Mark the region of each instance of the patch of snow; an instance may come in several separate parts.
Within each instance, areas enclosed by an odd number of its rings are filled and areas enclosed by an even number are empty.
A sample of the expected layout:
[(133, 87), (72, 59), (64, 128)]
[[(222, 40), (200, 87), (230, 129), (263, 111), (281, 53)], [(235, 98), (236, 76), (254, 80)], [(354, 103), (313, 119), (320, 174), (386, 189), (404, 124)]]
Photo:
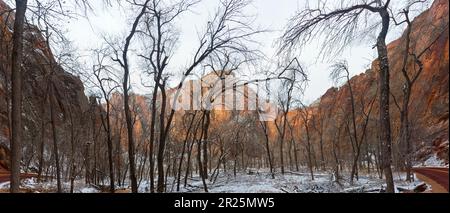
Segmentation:
[(80, 193), (96, 193), (100, 192), (96, 189), (92, 187), (85, 187), (84, 189), (83, 187), (80, 191)]
[(0, 189), (9, 189), (10, 187), (10, 182), (3, 182), (5, 183), (0, 183)]
[(446, 166), (445, 162), (437, 157), (437, 154), (436, 156), (435, 154), (430, 157), (424, 162), (419, 166), (432, 166), (430, 167), (437, 166)]
[(38, 184), (35, 178), (31, 178), (29, 179), (25, 179), (23, 182), (23, 183), (26, 188), (35, 189), (37, 184)]
[(150, 181), (142, 181), (139, 186), (138, 188), (138, 192), (141, 193), (146, 193), (150, 192)]

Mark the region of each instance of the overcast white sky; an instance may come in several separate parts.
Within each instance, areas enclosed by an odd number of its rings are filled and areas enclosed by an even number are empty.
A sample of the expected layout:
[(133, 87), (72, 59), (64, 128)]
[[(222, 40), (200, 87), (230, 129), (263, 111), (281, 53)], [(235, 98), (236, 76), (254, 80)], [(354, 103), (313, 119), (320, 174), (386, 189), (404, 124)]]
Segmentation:
[[(89, 21), (85, 19), (72, 20), (67, 26), (69, 32), (68, 36), (80, 50), (88, 50), (100, 46), (102, 42), (101, 35), (106, 33), (111, 34), (125, 34), (129, 28), (129, 16), (122, 11), (109, 8), (106, 10), (97, 2), (101, 1), (95, 1), (94, 7), (97, 14), (90, 16)], [(263, 52), (272, 58), (275, 55), (276, 47), (274, 43), (280, 36), (284, 27), (286, 26), (288, 19), (304, 6), (306, 0), (255, 0), (248, 9), (248, 13), (256, 16), (256, 20), (255, 25), (265, 29), (273, 30), (272, 32), (261, 35), (256, 38), (262, 45)], [(197, 33), (205, 24), (207, 18), (213, 14), (218, 4), (218, 0), (204, 0), (192, 9), (196, 12), (190, 12), (183, 15), (178, 21), (178, 25), (181, 31), (180, 44), (172, 60), (172, 69), (178, 69), (187, 64), (195, 48), (198, 44)], [(304, 49), (299, 57), (302, 63), (306, 66), (309, 73), (310, 83), (305, 95), (305, 102), (310, 103), (318, 98), (326, 92), (333, 84), (329, 77), (329, 68), (331, 64), (317, 59), (318, 53), (318, 44), (313, 44)], [(341, 54), (338, 59), (345, 59), (349, 61), (350, 71), (354, 75), (364, 72), (376, 57), (375, 51), (372, 47), (374, 41), (369, 41), (362, 44), (356, 44), (350, 49)], [(132, 76), (133, 87), (134, 91), (145, 93), (140, 84), (140, 77), (136, 72)], [(400, 36), (400, 29), (389, 34), (391, 39)], [(243, 70), (240, 72), (244, 73), (247, 71)]]

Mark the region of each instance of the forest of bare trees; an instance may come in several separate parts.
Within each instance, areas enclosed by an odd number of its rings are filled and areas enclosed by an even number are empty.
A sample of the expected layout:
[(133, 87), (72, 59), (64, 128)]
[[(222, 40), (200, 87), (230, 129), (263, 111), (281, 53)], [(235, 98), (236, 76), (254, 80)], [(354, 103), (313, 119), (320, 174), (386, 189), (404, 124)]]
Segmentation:
[[(241, 79), (246, 70), (257, 69), (268, 60), (255, 38), (273, 30), (256, 27), (246, 10), (253, 5), (250, 0), (219, 0), (216, 9), (197, 29), (198, 41), (181, 40), (179, 27), (180, 20), (191, 14), (201, 2), (197, 0), (164, 0), (102, 1), (102, 7), (132, 11), (124, 34), (109, 34), (82, 59), (65, 34), (60, 22), (87, 17), (97, 12), (88, 0), (17, 0), (8, 2), (12, 9), (0, 8), (0, 39), (0, 97), (5, 90), (5, 110), (9, 160), (0, 164), (10, 171), (10, 192), (17, 193), (24, 187), (22, 173), (32, 174), (38, 183), (55, 182), (54, 192), (73, 193), (78, 183), (111, 193), (124, 190), (134, 193), (186, 192), (194, 188), (207, 193), (220, 182), (220, 177), (227, 176), (236, 178), (243, 174), (264, 173), (270, 179), (305, 173), (309, 182), (326, 175), (333, 184), (355, 186), (362, 177), (372, 176), (383, 181), (382, 192), (395, 193), (395, 174), (405, 172), (404, 181), (415, 182), (412, 167), (417, 163), (418, 141), (427, 136), (415, 132), (426, 123), (413, 106), (413, 94), (423, 86), (419, 79), (431, 69), (429, 63), (437, 46), (448, 43), (448, 22), (427, 26), (429, 37), (424, 41), (417, 38), (417, 30), (425, 25), (415, 26), (411, 13), (427, 10), (428, 1), (408, 1), (400, 6), (390, 1), (353, 1), (329, 5), (321, 1), (312, 2), (292, 16), (279, 39), (273, 42), (277, 49), (274, 65)], [(337, 87), (330, 88), (325, 95), (310, 104), (306, 99), (311, 74), (301, 55), (314, 40), (320, 40), (320, 57), (333, 64), (325, 72)], [(355, 40), (363, 40), (376, 50), (375, 62), (366, 73), (354, 78), (348, 60), (336, 57), (353, 46)], [(185, 55), (187, 64), (174, 71), (178, 47), (194, 43), (191, 55)], [(405, 30), (394, 57), (387, 36), (394, 29)], [(261, 118), (268, 111), (267, 105), (277, 109), (273, 120)], [(184, 101), (191, 107), (187, 110), (177, 110), (177, 105)], [(133, 79), (135, 75), (140, 75), (139, 92)], [(28, 53), (39, 47), (42, 55)], [(34, 89), (26, 89), (32, 80)], [(83, 95), (75, 94), (74, 90), (82, 91)], [(77, 77), (67, 77), (66, 71)], [(201, 109), (193, 108), (198, 103)]]

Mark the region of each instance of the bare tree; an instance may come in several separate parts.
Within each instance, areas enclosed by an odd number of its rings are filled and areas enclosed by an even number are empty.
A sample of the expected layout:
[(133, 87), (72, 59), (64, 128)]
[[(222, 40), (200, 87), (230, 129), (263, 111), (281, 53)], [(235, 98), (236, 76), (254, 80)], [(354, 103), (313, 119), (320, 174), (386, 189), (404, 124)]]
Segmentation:
[(348, 90), (349, 90), (350, 98), (351, 112), (352, 132), (350, 138), (353, 138), (353, 140), (350, 140), (353, 148), (353, 152), (352, 154), (356, 163), (353, 164), (351, 173), (350, 182), (353, 184), (354, 177), (357, 172), (357, 164), (359, 157), (359, 149), (362, 144), (357, 135), (357, 124), (356, 126), (357, 121), (356, 114), (355, 99), (350, 77), (350, 73), (348, 67), (347, 61), (341, 61), (336, 63), (332, 67), (332, 71), (330, 76), (335, 82), (339, 82), (343, 78), (345, 78)]
[(323, 52), (339, 52), (358, 37), (362, 37), (378, 27), (379, 23), (372, 24), (367, 21), (373, 19), (372, 15), (377, 15), (381, 23), (381, 29), (375, 46), (377, 47), (380, 72), (379, 78), (380, 84), (379, 106), (380, 118), (380, 138), (383, 150), (383, 166), (385, 173), (388, 193), (394, 193), (394, 186), (391, 165), (391, 136), (389, 104), (390, 91), (389, 82), (389, 61), (387, 52), (386, 39), (390, 26), (390, 0), (362, 1), (355, 2), (341, 3), (339, 8), (332, 10), (328, 10), (329, 6), (325, 6), (325, 2), (318, 2), (318, 8), (313, 9), (307, 8), (297, 14), (291, 19), (290, 24), (282, 37), (280, 51), (289, 51), (298, 46), (303, 47), (312, 39), (320, 36), (324, 36)]
[(110, 185), (110, 189), (111, 193), (115, 193), (115, 186), (113, 158), (113, 143), (112, 138), (111, 115), (111, 103), (110, 101), (112, 93), (118, 88), (119, 84), (115, 79), (118, 79), (114, 74), (112, 67), (106, 64), (106, 60), (108, 59), (108, 54), (105, 49), (101, 49), (97, 50), (94, 50), (95, 63), (93, 66), (93, 74), (95, 77), (96, 82), (95, 83), (100, 90), (102, 95), (102, 99), (105, 100), (106, 114), (100, 112), (101, 117), (102, 125), (107, 136), (108, 155), (109, 167)]
[[(281, 72), (282, 78), (281, 77), (282, 82), (281, 87), (287, 89), (281, 91), (278, 95), (278, 101), (282, 108), (282, 114), (281, 118), (283, 123), (281, 127), (277, 123), (275, 119), (275, 125), (279, 134), (280, 140), (280, 155), (281, 171), (284, 175), (283, 149), (283, 144), (286, 134), (286, 132), (290, 127), (288, 115), (294, 103), (294, 98), (293, 94), (303, 94), (306, 84), (308, 80), (306, 72), (296, 57), (291, 60), (284, 60), (289, 62), (284, 66), (280, 66), (283, 68)], [(292, 129), (290, 129), (291, 135), (291, 143), (294, 139)], [(296, 150), (293, 151), (296, 152)], [(290, 151), (289, 154), (290, 157)]]
[(134, 20), (130, 31), (125, 40), (123, 48), (121, 51), (121, 56), (119, 56), (119, 51), (115, 49), (115, 58), (112, 59), (118, 63), (121, 67), (123, 71), (123, 80), (122, 84), (125, 118), (127, 126), (128, 146), (128, 151), (130, 172), (129, 177), (130, 177), (131, 187), (133, 193), (137, 193), (138, 189), (136, 176), (135, 155), (135, 147), (133, 133), (132, 117), (130, 108), (129, 99), (129, 92), (130, 88), (129, 84), (130, 78), (130, 67), (129, 63), (128, 54), (132, 40), (136, 34), (139, 25), (141, 20), (144, 16), (147, 11), (150, 0), (146, 0), (143, 4), (139, 4), (135, 2), (133, 4), (139, 7), (140, 11)]
[[(411, 44), (411, 36), (413, 27), (413, 23), (410, 19), (410, 8), (417, 4), (427, 2), (426, 1), (412, 1), (401, 13), (404, 17), (404, 21), (398, 22), (397, 21), (392, 14), (392, 18), (396, 25), (400, 25), (406, 23), (407, 27), (405, 37), (402, 67), (402, 75), (404, 79), (404, 84), (402, 89), (403, 97), (403, 101), (400, 106), (395, 96), (392, 94), (395, 103), (400, 112), (400, 140), (399, 144), (405, 148), (402, 158), (404, 159), (406, 167), (406, 181), (413, 181), (413, 176), (411, 171), (412, 165), (412, 160), (413, 148), (411, 143), (410, 128), (409, 107), (412, 89), (423, 71), (424, 65), (421, 58), (431, 49), (442, 36), (444, 33), (448, 32), (448, 21), (446, 26), (436, 26), (435, 29), (439, 31), (436, 37), (420, 51), (414, 50)], [(412, 60), (413, 65), (410, 64)]]
[(291, 108), (292, 100), (292, 94), (295, 84), (295, 80), (291, 80), (293, 81), (286, 81), (282, 84), (282, 88), (287, 88), (287, 91), (281, 90), (278, 95), (278, 102), (282, 109), (281, 116), (281, 126), (280, 126), (275, 119), (275, 125), (277, 129), (279, 137), (279, 142), (280, 160), (281, 172), (284, 176), (285, 171), (284, 167), (283, 148), (286, 133), (288, 122), (288, 114)]

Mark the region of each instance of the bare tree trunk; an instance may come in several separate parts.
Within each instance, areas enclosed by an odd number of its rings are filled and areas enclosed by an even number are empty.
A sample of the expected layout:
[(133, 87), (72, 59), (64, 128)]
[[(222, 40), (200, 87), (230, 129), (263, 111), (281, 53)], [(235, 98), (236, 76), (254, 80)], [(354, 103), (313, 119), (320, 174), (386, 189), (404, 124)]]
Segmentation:
[(203, 175), (205, 179), (208, 179), (208, 151), (207, 147), (209, 142), (208, 141), (208, 134), (210, 123), (210, 111), (206, 111), (205, 114), (205, 123), (203, 128), (204, 134), (203, 132), (204, 137), (202, 138), (204, 138), (202, 142), (203, 142)]
[(37, 179), (39, 183), (40, 182), (42, 177), (43, 168), (44, 160), (44, 155), (45, 137), (45, 108), (46, 98), (43, 98), (41, 108), (41, 138), (39, 150), (39, 158), (38, 177)]
[(325, 163), (324, 153), (323, 144), (323, 133), (320, 132), (319, 135), (320, 133), (320, 138), (319, 143), (320, 147), (321, 161), (321, 167), (324, 171), (326, 166)]
[[(167, 192), (168, 174), (169, 176), (171, 166), (170, 157), (171, 159), (170, 151), (168, 153), (168, 157), (166, 159), (166, 164), (167, 166), (165, 174), (164, 183), (164, 192)], [(170, 146), (169, 149), (170, 150)]]
[(189, 138), (194, 121), (195, 121), (196, 113), (194, 113), (191, 121), (188, 128), (185, 139), (183, 143), (183, 146), (180, 158), (177, 175), (177, 192), (179, 192), (180, 188), (181, 170), (186, 148)]
[(300, 170), (299, 167), (298, 159), (297, 146), (295, 140), (293, 140), (294, 153), (294, 157), (296, 170), (298, 172)]
[(107, 139), (108, 159), (109, 168), (110, 184), (110, 192), (113, 193), (115, 192), (115, 180), (114, 176), (113, 155), (113, 147), (111, 124), (110, 117), (110, 103), (107, 96), (106, 92), (102, 87), (106, 101), (106, 118), (104, 118), (102, 113), (100, 113), (103, 126), (107, 135)]
[(367, 160), (367, 171), (370, 176), (371, 173), (371, 166), (372, 160), (371, 158), (372, 156), (369, 151), (369, 144), (367, 140), (367, 139), (365, 140), (366, 144), (366, 149), (365, 149)]
[(353, 151), (352, 155), (354, 159), (353, 160), (352, 170), (351, 172), (350, 183), (353, 184), (353, 182), (354, 178), (358, 171), (357, 163), (359, 158), (360, 152), (360, 142), (358, 139), (357, 133), (356, 118), (356, 113), (354, 96), (352, 86), (350, 82), (350, 78), (348, 70), (347, 71), (347, 83), (349, 88), (350, 94), (351, 105), (352, 119), (352, 131), (353, 129), (352, 135), (354, 144), (353, 147)]
[(152, 96), (151, 115), (150, 134), (150, 154), (149, 152), (150, 158), (150, 189), (151, 193), (155, 193), (154, 178), (154, 149), (155, 133), (156, 113), (156, 103), (157, 99), (158, 87), (155, 86), (154, 89)]
[(93, 158), (94, 162), (93, 163), (93, 167), (91, 173), (92, 180), (90, 181), (94, 184), (97, 185), (97, 134), (98, 134), (96, 130), (97, 127), (96, 122), (96, 103), (94, 103), (92, 110), (92, 133), (93, 151)]
[(74, 163), (71, 168), (70, 186), (70, 193), (74, 193), (74, 182), (76, 177), (75, 173), (76, 169), (76, 167)]
[(404, 98), (402, 106), (401, 115), (400, 140), (400, 144), (406, 148), (405, 152), (406, 152), (403, 157), (404, 157), (406, 164), (406, 181), (412, 182), (411, 181), (413, 180), (413, 176), (411, 171), (412, 165), (412, 148), (410, 140), (410, 134), (408, 106), (409, 104), (411, 91), (410, 86), (408, 84), (404, 90)]
[(234, 157), (233, 172), (235, 178), (236, 178), (237, 172), (237, 158), (238, 156), (235, 152)]
[(188, 156), (186, 164), (186, 170), (184, 178), (184, 187), (188, 186), (187, 185), (187, 179), (189, 175), (189, 173), (191, 169), (191, 158), (193, 147), (195, 143), (195, 135), (193, 139), (191, 142), (190, 146), (188, 150)]
[(160, 134), (157, 157), (158, 176), (157, 187), (157, 192), (161, 193), (164, 192), (164, 187), (165, 183), (164, 178), (164, 153), (166, 144), (166, 140), (168, 132), (168, 129), (165, 129), (165, 116), (166, 110), (167, 98), (165, 90), (165, 83), (162, 84), (164, 85), (158, 85), (161, 91), (162, 98), (161, 102), (160, 121)]
[(272, 179), (274, 179), (275, 178), (273, 170), (273, 165), (270, 150), (269, 138), (268, 133), (268, 126), (266, 121), (260, 121), (260, 125), (262, 126), (264, 132), (265, 140), (265, 145), (267, 156), (268, 158), (270, 171)]
[(292, 141), (291, 142), (293, 146), (294, 158), (296, 171), (298, 172), (299, 170), (298, 158), (297, 147), (294, 135), (294, 132), (292, 126), (288, 124), (291, 134)]
[(197, 142), (197, 153), (198, 169), (200, 177), (201, 177), (205, 192), (208, 192), (205, 175), (206, 171), (202, 170), (204, 169), (202, 159), (202, 140), (204, 137), (204, 132), (205, 134), (204, 128), (205, 130), (205, 124), (206, 114), (204, 111), (201, 124), (202, 125), (202, 129), (201, 133), (200, 138)]
[(226, 154), (225, 153), (223, 148), (223, 144), (221, 144), (220, 153), (218, 161), (216, 167), (213, 172), (211, 176), (210, 181), (214, 182), (213, 183), (213, 185), (216, 181), (218, 176), (219, 176), (220, 170), (220, 166), (222, 163), (224, 159)]
[(106, 119), (108, 132), (107, 130), (107, 137), (108, 155), (109, 165), (110, 185), (110, 189), (111, 193), (114, 193), (115, 191), (115, 182), (114, 175), (113, 156), (113, 145), (111, 133), (110, 113), (110, 105), (108, 100), (107, 103), (107, 112)]
[(55, 161), (56, 172), (57, 182), (57, 187), (58, 193), (62, 193), (61, 178), (61, 177), (58, 148), (57, 131), (56, 125), (57, 119), (56, 111), (55, 106), (56, 108), (55, 98), (54, 85), (50, 85), (50, 92), (51, 90), (50, 101), (51, 121), (52, 130), (53, 134), (53, 150)]
[(293, 162), (292, 155), (292, 148), (293, 140), (291, 139), (289, 143), (288, 152), (289, 168), (291, 172), (293, 169), (292, 165), (293, 166), (292, 160)]
[(124, 48), (122, 55), (122, 59), (123, 61), (119, 63), (122, 67), (124, 72), (123, 79), (123, 89), (125, 118), (127, 126), (128, 146), (128, 152), (130, 172), (129, 177), (130, 177), (131, 187), (133, 193), (138, 193), (137, 181), (136, 177), (135, 154), (133, 131), (132, 117), (129, 104), (129, 85), (128, 85), (130, 77), (130, 73), (128, 61), (128, 52), (131, 42), (131, 41), (135, 34), (138, 26), (141, 19), (147, 11), (147, 6), (150, 0), (146, 0), (142, 7), (142, 8), (138, 15), (135, 19), (133, 23), (132, 28), (129, 35), (127, 36)]
[(69, 106), (69, 114), (71, 129), (70, 133), (71, 135), (71, 144), (70, 163), (70, 172), (69, 174), (70, 178), (70, 193), (73, 193), (74, 187), (74, 181), (76, 174), (75, 168), (76, 170), (75, 161), (75, 129), (73, 117), (72, 112), (72, 110)]
[(306, 149), (307, 155), (308, 165), (310, 172), (312, 181), (313, 179), (314, 181), (313, 162), (313, 158), (312, 154), (313, 152), (313, 148), (311, 142), (310, 128), (309, 124), (310, 125), (309, 121), (310, 121), (308, 109), (304, 108), (306, 107), (304, 105), (303, 108), (300, 112), (301, 119), (302, 119), (306, 134)]
[(192, 151), (194, 150), (194, 146), (197, 138), (198, 129), (201, 124), (204, 121), (200, 120), (198, 124), (196, 126), (193, 133), (194, 133), (189, 149), (188, 153), (188, 157), (186, 167), (186, 171), (184, 179), (184, 185), (186, 188), (187, 184), (187, 179), (189, 175), (190, 171), (192, 177), (191, 161)]
[(309, 127), (308, 129), (307, 124), (308, 126), (307, 121), (305, 124), (306, 128), (305, 126), (307, 137), (307, 148), (308, 160), (308, 164), (311, 176), (311, 179), (314, 180), (314, 175), (312, 161), (312, 145), (310, 141)]
[(279, 144), (280, 151), (280, 155), (281, 173), (284, 175), (285, 172), (284, 167), (283, 147), (285, 135), (285, 131), (287, 123), (287, 111), (285, 111), (283, 117), (283, 130), (282, 128), (281, 133), (279, 129), (280, 137), (280, 146)]
[(389, 63), (386, 42), (386, 37), (389, 27), (390, 18), (389, 14), (387, 10), (381, 10), (380, 14), (382, 18), (382, 30), (379, 36), (377, 41), (378, 57), (380, 69), (380, 113), (380, 137), (382, 144), (382, 164), (383, 170), (385, 174), (387, 187), (386, 190), (387, 193), (394, 193), (394, 187), (393, 176), (391, 166), (391, 145), (392, 147), (391, 140), (390, 113), (389, 105), (390, 91), (390, 85), (389, 87), (390, 77)]
[(335, 137), (333, 140), (333, 146), (332, 150), (333, 156), (335, 160), (335, 165), (334, 172), (335, 180), (338, 184), (340, 180), (339, 166), (339, 162), (340, 164), (337, 152), (338, 147), (336, 141)]
[(121, 159), (122, 161), (121, 154), (122, 156), (121, 149), (121, 136), (122, 138), (121, 130), (122, 132), (121, 124), (118, 129), (118, 138), (116, 146), (116, 148), (115, 152), (117, 157), (116, 156), (117, 162), (117, 170), (116, 168), (117, 174), (117, 178), (118, 186), (120, 187), (122, 186), (121, 181)]
[[(129, 177), (130, 175), (131, 188), (133, 193), (137, 193), (137, 181), (135, 173), (135, 151), (134, 144), (133, 131), (133, 127), (131, 119), (131, 113), (129, 105), (128, 84), (128, 80), (124, 80), (124, 100), (125, 114), (127, 127), (128, 143), (128, 152), (129, 160), (130, 172)], [(126, 71), (127, 73), (126, 75), (128, 76), (128, 71)]]
[(198, 152), (197, 155), (199, 173), (200, 177), (201, 177), (205, 192), (208, 192), (207, 186), (205, 180), (206, 179), (204, 174), (205, 172), (203, 170), (203, 164), (201, 158), (201, 141), (200, 139), (197, 143), (198, 146), (197, 151)]
[(11, 185), (10, 191), (13, 193), (18, 193), (20, 184), (20, 167), (22, 156), (22, 144), (21, 146), (23, 132), (22, 119), (22, 70), (21, 66), (23, 59), (23, 36), (24, 30), (25, 14), (27, 7), (27, 0), (16, 0), (16, 13), (14, 25), (13, 44), (11, 77), (12, 87), (12, 110), (11, 131), (12, 135), (11, 140)]
[(90, 161), (89, 144), (87, 144), (89, 143), (85, 144), (85, 183), (88, 184), (90, 183)]

